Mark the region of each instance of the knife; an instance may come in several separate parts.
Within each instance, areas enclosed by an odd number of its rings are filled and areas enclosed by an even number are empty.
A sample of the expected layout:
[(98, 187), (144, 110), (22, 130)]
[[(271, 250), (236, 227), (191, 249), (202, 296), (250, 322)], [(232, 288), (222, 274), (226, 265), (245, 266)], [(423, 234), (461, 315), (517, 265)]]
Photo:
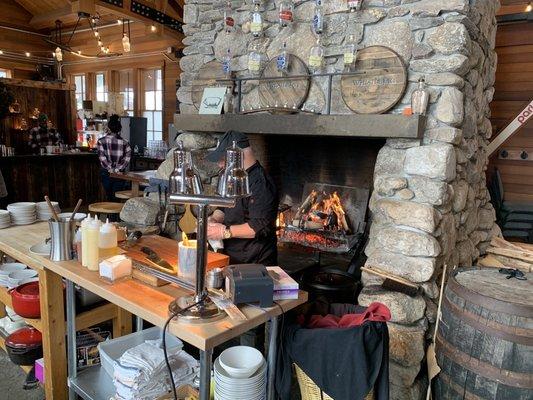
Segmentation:
[(140, 250), (147, 256), (146, 258), (153, 263), (165, 269), (169, 270), (174, 271), (174, 268), (165, 260), (160, 257), (155, 251), (148, 247), (144, 246)]

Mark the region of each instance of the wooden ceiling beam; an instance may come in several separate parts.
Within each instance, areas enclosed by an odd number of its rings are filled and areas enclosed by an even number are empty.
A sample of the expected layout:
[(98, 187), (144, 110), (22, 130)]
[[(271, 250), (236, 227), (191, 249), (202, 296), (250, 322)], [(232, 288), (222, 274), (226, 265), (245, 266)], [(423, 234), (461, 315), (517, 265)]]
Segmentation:
[(525, 10), (527, 6), (527, 3), (524, 4), (504, 5), (502, 5), (497, 13), (497, 16), (509, 15), (514, 14), (519, 14), (527, 12)]
[(61, 20), (65, 24), (71, 24), (76, 22), (77, 18), (77, 12), (73, 10), (74, 6), (70, 4), (50, 12), (39, 14), (33, 16), (30, 21), (30, 25), (32, 28), (40, 30), (41, 29), (55, 27), (55, 20)]

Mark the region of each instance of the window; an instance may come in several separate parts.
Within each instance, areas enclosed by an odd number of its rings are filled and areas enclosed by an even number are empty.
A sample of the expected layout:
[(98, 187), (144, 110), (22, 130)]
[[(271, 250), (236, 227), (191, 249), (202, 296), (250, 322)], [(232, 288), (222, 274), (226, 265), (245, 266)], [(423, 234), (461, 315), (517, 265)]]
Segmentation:
[(151, 70), (143, 70), (143, 84), (144, 97), (143, 112), (143, 117), (147, 118), (147, 140), (162, 140), (163, 126), (162, 116), (163, 90), (162, 73), (161, 69), (155, 69)]
[(120, 92), (124, 97), (124, 109), (127, 115), (134, 116), (134, 97), (133, 78), (133, 74), (131, 70), (124, 70), (119, 72), (119, 78)]
[(82, 110), (83, 108), (83, 102), (86, 98), (86, 80), (85, 75), (75, 75), (74, 77), (75, 89), (75, 94), (76, 100), (77, 110)]
[(11, 71), (7, 69), (4, 69), (0, 68), (0, 78), (11, 78)]
[(108, 93), (106, 84), (105, 79), (105, 74), (103, 73), (97, 73), (96, 76), (96, 100), (99, 101), (107, 102), (108, 100)]

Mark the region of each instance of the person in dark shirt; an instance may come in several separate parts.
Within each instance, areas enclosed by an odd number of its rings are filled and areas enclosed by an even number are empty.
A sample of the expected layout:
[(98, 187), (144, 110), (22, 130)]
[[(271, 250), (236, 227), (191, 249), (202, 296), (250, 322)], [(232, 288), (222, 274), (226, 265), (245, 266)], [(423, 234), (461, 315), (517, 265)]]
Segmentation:
[(48, 118), (47, 114), (41, 113), (38, 118), (39, 126), (31, 129), (29, 135), (29, 144), (32, 154), (39, 154), (41, 148), (51, 145), (57, 145), (62, 144), (62, 138), (58, 131), (49, 125)]
[[(251, 196), (238, 199), (234, 208), (217, 209), (209, 218), (207, 235), (209, 240), (224, 240), (224, 253), (230, 257), (230, 264), (240, 264), (253, 263), (271, 266), (277, 266), (277, 247), (276, 224), (279, 200), (277, 190), (273, 181), (255, 157), (248, 139), (242, 132), (228, 131), (220, 140), (216, 149), (207, 156), (208, 160), (217, 163), (222, 169), (225, 165), (225, 151), (235, 142), (242, 149), (244, 166), (248, 174)], [(265, 337), (265, 327), (262, 325), (241, 335), (240, 344), (257, 348), (264, 353)]]
[(249, 176), (251, 196), (237, 200), (236, 206), (232, 208), (217, 209), (209, 219), (208, 230), (208, 240), (224, 240), (224, 253), (230, 256), (230, 264), (256, 263), (271, 266), (277, 265), (277, 248), (276, 221), (279, 201), (276, 187), (272, 179), (256, 159), (248, 139), (244, 134), (234, 131), (229, 131), (222, 137), (216, 150), (207, 155), (208, 160), (218, 163), (220, 167), (224, 167), (224, 157), (226, 149), (235, 141), (243, 151), (244, 159), (244, 166)]

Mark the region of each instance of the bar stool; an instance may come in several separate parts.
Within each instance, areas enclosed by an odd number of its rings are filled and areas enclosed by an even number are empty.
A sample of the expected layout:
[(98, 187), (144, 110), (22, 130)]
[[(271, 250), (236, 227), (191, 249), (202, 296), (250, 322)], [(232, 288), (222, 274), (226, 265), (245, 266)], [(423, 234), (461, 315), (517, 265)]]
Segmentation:
[(119, 215), (125, 203), (109, 202), (101, 202), (99, 203), (93, 203), (89, 205), (89, 212), (99, 214), (105, 214), (106, 217), (113, 221), (119, 221)]

